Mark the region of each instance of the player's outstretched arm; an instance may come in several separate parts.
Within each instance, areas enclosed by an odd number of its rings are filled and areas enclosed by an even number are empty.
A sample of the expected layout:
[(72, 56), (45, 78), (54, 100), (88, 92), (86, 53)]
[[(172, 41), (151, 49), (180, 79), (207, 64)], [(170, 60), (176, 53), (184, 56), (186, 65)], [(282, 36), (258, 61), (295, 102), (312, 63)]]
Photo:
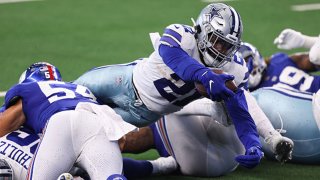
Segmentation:
[(20, 99), (13, 105), (7, 108), (0, 116), (0, 137), (1, 137), (13, 131), (18, 129), (25, 121), (25, 116), (23, 112), (22, 105), (22, 100)]
[(235, 160), (241, 165), (247, 168), (253, 168), (259, 164), (261, 159), (264, 155), (261, 149), (262, 146), (260, 142), (258, 133), (254, 122), (248, 110), (248, 108), (243, 89), (239, 89), (234, 97), (230, 98), (225, 102), (228, 112), (232, 119), (238, 136), (244, 146), (246, 150), (245, 155), (241, 155), (237, 156)]
[(279, 49), (284, 49), (288, 50), (298, 48), (306, 48), (310, 49), (315, 43), (318, 37), (313, 37), (305, 35), (300, 32), (296, 31), (292, 29), (285, 29), (275, 38), (274, 43), (275, 44), (276, 44)]
[(275, 157), (279, 162), (283, 163), (291, 159), (292, 157), (292, 153), (294, 145), (293, 141), (290, 139), (281, 135), (277, 130), (276, 131), (268, 118), (259, 106), (256, 101), (252, 94), (247, 91), (244, 91), (244, 92), (248, 106), (249, 113), (250, 113), (257, 127), (258, 132), (259, 134), (265, 141), (269, 146), (269, 147), (275, 156)]

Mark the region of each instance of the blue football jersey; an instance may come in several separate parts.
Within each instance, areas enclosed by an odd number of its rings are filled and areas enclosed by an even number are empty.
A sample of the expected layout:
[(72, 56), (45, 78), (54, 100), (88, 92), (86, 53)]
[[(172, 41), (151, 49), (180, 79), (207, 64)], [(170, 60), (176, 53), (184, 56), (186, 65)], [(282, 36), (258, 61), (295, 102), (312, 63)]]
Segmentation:
[(7, 93), (5, 99), (5, 106), (8, 107), (10, 100), (17, 96), (22, 98), (23, 108), (24, 113), (26, 118), (25, 126), (33, 129), (36, 133), (40, 133), (45, 126), (50, 117), (54, 114), (61, 111), (68, 110), (72, 110), (76, 107), (79, 102), (89, 102), (96, 103), (95, 97), (93, 95), (86, 87), (79, 85), (58, 81), (42, 81), (40, 82), (35, 82), (18, 84), (12, 87)]
[(257, 88), (266, 87), (270, 87), (276, 85), (276, 84), (289, 89), (293, 88), (302, 91), (313, 92), (317, 92), (320, 88), (320, 76), (309, 75), (308, 73), (298, 68), (296, 64), (293, 61), (287, 54), (283, 53), (277, 53), (272, 56), (269, 63), (262, 81)]

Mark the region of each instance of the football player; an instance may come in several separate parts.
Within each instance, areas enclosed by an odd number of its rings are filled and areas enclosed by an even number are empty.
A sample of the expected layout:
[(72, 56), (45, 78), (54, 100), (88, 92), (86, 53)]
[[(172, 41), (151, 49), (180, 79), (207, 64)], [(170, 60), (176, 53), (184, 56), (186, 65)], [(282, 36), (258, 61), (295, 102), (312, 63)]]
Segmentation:
[[(122, 178), (122, 160), (120, 151), (117, 140), (136, 127), (127, 123), (109, 107), (105, 105), (99, 105), (90, 91), (85, 87), (61, 81), (61, 76), (59, 70), (55, 67), (48, 63), (41, 62), (33, 64), (22, 74), (20, 83), (12, 87), (7, 93), (5, 97), (5, 109), (0, 118), (0, 135), (1, 137), (21, 127), (22, 125), (29, 128), (34, 132), (38, 134), (42, 133), (41, 140), (36, 150), (28, 170), (27, 179), (57, 179), (59, 175), (70, 170), (74, 163), (78, 163), (82, 168), (86, 170), (92, 179), (104, 179), (117, 176)], [(16, 157), (22, 163), (27, 160), (28, 155)]]
[(251, 91), (263, 87), (279, 86), (289, 89), (295, 89), (301, 91), (305, 91), (313, 93), (317, 92), (320, 88), (320, 76), (314, 75), (310, 75), (309, 73), (318, 70), (314, 64), (310, 63), (310, 59), (308, 53), (297, 53), (292, 55), (288, 55), (284, 53), (278, 53), (274, 54), (269, 58), (264, 59), (259, 52), (256, 47), (249, 43), (242, 43), (242, 44), (238, 52), (247, 62), (248, 70), (249, 68), (250, 76), (248, 82), (248, 86)]
[(278, 36), (274, 41), (274, 44), (276, 44), (278, 48), (282, 49), (286, 49), (288, 50), (296, 48), (305, 48), (310, 49), (309, 54), (310, 62), (316, 65), (320, 66), (320, 39), (318, 36), (314, 37), (308, 36), (301, 33), (292, 29), (284, 29)]
[[(257, 90), (252, 93), (255, 97), (259, 105), (271, 121), (274, 127), (293, 140), (295, 147), (292, 153), (292, 158), (291, 162), (307, 164), (320, 164), (319, 146), (320, 132), (319, 134), (320, 120), (319, 113), (320, 115), (320, 90), (315, 94), (299, 91), (292, 89), (287, 89), (280, 87), (265, 87)], [(270, 155), (270, 151), (264, 147), (264, 151), (267, 155), (267, 157), (272, 158)], [(273, 107), (277, 106), (277, 108)]]
[[(30, 130), (22, 127), (20, 129), (10, 133), (0, 138), (0, 159), (6, 162), (8, 170), (11, 170), (11, 174), (7, 173), (6, 177), (11, 177), (11, 179), (25, 179), (27, 175), (27, 170), (32, 159), (34, 153), (36, 149), (39, 142), (39, 136), (35, 134)], [(5, 177), (5, 174), (1, 171), (1, 177)], [(5, 168), (0, 168), (3, 169)]]
[[(295, 145), (292, 156), (292, 162), (315, 164), (319, 164), (320, 160), (318, 156), (318, 146), (319, 132), (318, 128), (320, 123), (319, 114), (319, 100), (320, 76), (307, 74), (316, 69), (314, 65), (310, 63), (308, 53), (300, 53), (289, 56), (284, 53), (277, 53), (265, 62), (256, 47), (248, 43), (243, 43), (239, 51), (248, 62), (249, 69), (251, 69), (251, 73), (248, 81), (250, 89), (258, 89), (252, 92), (259, 105), (265, 113), (272, 123), (274, 127), (278, 129), (288, 137), (292, 139)], [(269, 150), (264, 147), (264, 150), (270, 158)], [(257, 125), (259, 133), (264, 130), (259, 130), (259, 125)], [(276, 104), (277, 108), (273, 108)]]
[[(242, 23), (239, 14), (231, 7), (227, 5), (219, 3), (215, 3), (209, 5), (202, 10), (196, 24), (196, 29), (190, 26), (179, 24), (174, 24), (167, 27), (162, 37), (152, 36), (152, 43), (154, 47), (154, 52), (148, 57), (132, 63), (121, 65), (106, 66), (95, 68), (87, 72), (73, 82), (87, 87), (100, 99), (107, 104), (113, 104), (115, 111), (123, 117), (126, 121), (139, 126), (144, 126), (156, 121), (163, 115), (177, 111), (190, 102), (202, 97), (196, 90), (194, 83), (199, 82), (205, 86), (209, 97), (214, 100), (228, 100), (235, 93), (225, 87), (225, 82), (234, 78), (232, 75), (222, 74), (215, 74), (209, 67), (219, 68), (228, 62), (241, 63), (240, 59), (234, 58), (234, 54), (240, 45), (240, 40), (242, 32)], [(244, 77), (241, 73), (239, 78)]]
[[(210, 99), (216, 101), (223, 101), (236, 128), (238, 135), (246, 150), (245, 155), (238, 156), (237, 160), (241, 165), (253, 167), (258, 164), (262, 155), (260, 148), (260, 143), (254, 122), (248, 111), (248, 107), (244, 91), (241, 87), (245, 84), (247, 69), (244, 60), (234, 55), (240, 45), (240, 41), (242, 32), (242, 23), (239, 14), (231, 7), (225, 4), (219, 3), (213, 3), (205, 7), (201, 12), (195, 24), (194, 28), (190, 26), (179, 24), (172, 24), (166, 28), (162, 37), (158, 37), (156, 32), (151, 38), (154, 49), (154, 52), (147, 58), (129, 64), (121, 65), (105, 66), (92, 69), (74, 81), (74, 83), (83, 85), (89, 88), (98, 99), (102, 100), (103, 103), (112, 105), (117, 113), (121, 115), (124, 120), (137, 126), (144, 126), (156, 121), (163, 115), (175, 112), (181, 110), (184, 106), (193, 101), (202, 97), (195, 87), (195, 82), (200, 82), (205, 88)], [(235, 92), (233, 92), (225, 86), (226, 81), (234, 79), (238, 82), (239, 89)], [(219, 68), (233, 75), (223, 74), (216, 74), (208, 67)], [(249, 161), (254, 162), (248, 165)]]
[[(228, 115), (220, 104), (206, 99), (201, 99), (193, 102), (184, 107), (181, 111), (166, 115), (154, 124), (148, 127), (143, 127), (137, 132), (131, 132), (126, 135), (126, 140), (123, 146), (123, 152), (132, 153), (139, 153), (150, 148), (155, 148), (158, 152), (160, 156), (165, 157), (150, 161), (144, 160), (140, 160), (124, 159), (124, 173), (127, 178), (139, 178), (156, 174), (166, 174), (178, 169), (184, 175), (211, 177), (215, 177), (225, 175), (235, 170), (238, 164), (235, 160), (236, 155), (246, 152), (244, 148), (236, 134), (234, 125), (228, 123)], [(284, 162), (290, 159), (292, 150), (290, 144), (293, 146), (292, 140), (281, 136), (273, 127), (270, 122), (261, 111), (255, 111), (256, 116), (263, 116), (269, 123), (258, 123), (258, 130), (264, 128), (270, 128), (269, 133), (263, 134), (270, 144), (265, 144), (268, 149), (269, 155), (275, 155), (279, 161)], [(277, 143), (278, 147), (273, 147), (272, 140), (275, 145)], [(254, 164), (254, 160), (250, 163)]]
[[(0, 177), (11, 179), (25, 179), (27, 176), (27, 170), (29, 166), (40, 140), (40, 137), (31, 130), (25, 127), (22, 127), (17, 130), (10, 133), (0, 138), (0, 164), (1, 168)], [(70, 172), (75, 178), (80, 176), (85, 178), (88, 175), (84, 171), (77, 167), (73, 167)]]

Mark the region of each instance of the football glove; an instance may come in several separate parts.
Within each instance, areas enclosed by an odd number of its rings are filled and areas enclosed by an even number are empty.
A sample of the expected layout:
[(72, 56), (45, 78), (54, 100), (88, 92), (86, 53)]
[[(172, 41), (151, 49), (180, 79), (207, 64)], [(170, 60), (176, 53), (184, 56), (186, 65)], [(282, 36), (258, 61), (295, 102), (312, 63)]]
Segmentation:
[(261, 149), (261, 147), (255, 146), (250, 147), (252, 148), (247, 149), (245, 155), (240, 155), (235, 158), (235, 159), (240, 165), (245, 167), (249, 169), (251, 169), (257, 166), (260, 162), (260, 161), (264, 155), (264, 154)]
[(279, 49), (283, 49), (288, 50), (296, 48), (300, 48), (303, 47), (303, 46), (305, 39), (301, 33), (291, 29), (284, 29), (278, 36), (274, 41), (274, 45), (275, 43)]
[(316, 42), (311, 48), (309, 52), (309, 54), (310, 62), (311, 62), (316, 65), (320, 65), (320, 37), (319, 37)]
[(206, 89), (207, 93), (212, 101), (219, 101), (228, 99), (230, 97), (234, 96), (234, 92), (226, 87), (225, 82), (229, 80), (233, 80), (234, 78), (234, 76), (233, 75), (223, 74), (217, 74), (212, 72), (212, 71), (209, 70), (207, 71), (201, 75), (200, 80), (203, 85)]

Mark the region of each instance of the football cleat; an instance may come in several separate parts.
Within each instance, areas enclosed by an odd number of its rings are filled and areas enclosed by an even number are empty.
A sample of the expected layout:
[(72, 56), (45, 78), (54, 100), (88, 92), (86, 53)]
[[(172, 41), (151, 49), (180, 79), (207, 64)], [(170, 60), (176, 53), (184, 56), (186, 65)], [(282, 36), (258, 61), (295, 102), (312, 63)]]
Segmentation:
[(294, 144), (292, 140), (286, 137), (284, 137), (279, 133), (277, 132), (265, 138), (265, 142), (270, 145), (271, 145), (271, 149), (275, 156), (275, 157), (279, 162), (284, 163), (292, 159), (292, 153)]

